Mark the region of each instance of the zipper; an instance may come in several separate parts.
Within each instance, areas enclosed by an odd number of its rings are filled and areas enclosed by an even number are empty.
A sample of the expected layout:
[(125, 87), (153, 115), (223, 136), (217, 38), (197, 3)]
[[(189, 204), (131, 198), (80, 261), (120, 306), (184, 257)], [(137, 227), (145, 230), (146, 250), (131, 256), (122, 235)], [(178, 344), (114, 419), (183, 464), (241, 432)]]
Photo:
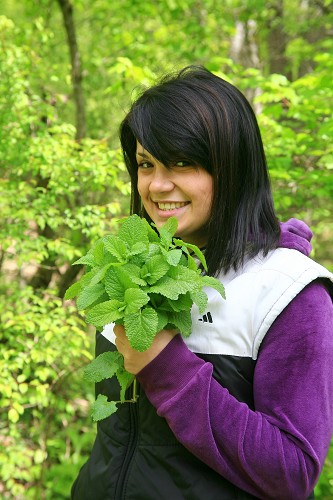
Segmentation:
[(138, 439), (138, 427), (139, 399), (140, 387), (135, 378), (132, 385), (129, 389), (132, 395), (132, 401), (128, 403), (129, 407), (128, 409), (129, 413), (129, 437), (124, 458), (118, 478), (115, 490), (115, 499), (122, 500), (126, 499), (126, 487), (131, 467), (131, 463), (133, 459), (137, 445)]

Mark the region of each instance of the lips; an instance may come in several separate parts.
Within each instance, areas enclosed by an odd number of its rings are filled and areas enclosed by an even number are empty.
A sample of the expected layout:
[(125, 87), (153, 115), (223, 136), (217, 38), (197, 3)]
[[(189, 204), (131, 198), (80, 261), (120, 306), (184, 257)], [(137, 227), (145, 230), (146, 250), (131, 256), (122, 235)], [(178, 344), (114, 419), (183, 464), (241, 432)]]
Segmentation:
[(188, 204), (190, 202), (157, 202), (158, 207), (160, 210), (164, 210), (166, 211), (181, 208)]

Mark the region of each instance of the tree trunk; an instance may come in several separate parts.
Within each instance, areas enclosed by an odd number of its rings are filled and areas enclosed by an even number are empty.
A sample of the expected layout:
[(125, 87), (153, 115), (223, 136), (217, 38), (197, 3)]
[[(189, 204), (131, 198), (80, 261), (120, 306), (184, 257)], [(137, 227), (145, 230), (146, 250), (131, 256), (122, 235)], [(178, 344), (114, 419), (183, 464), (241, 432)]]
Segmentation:
[(76, 109), (76, 138), (79, 142), (86, 135), (86, 126), (85, 109), (82, 85), (82, 73), (81, 60), (77, 40), (73, 14), (73, 7), (69, 0), (57, 0), (62, 12), (64, 24), (67, 36), (71, 62), (72, 71), (71, 72), (74, 98)]
[[(256, 38), (257, 23), (251, 19), (244, 21), (237, 19), (235, 23), (235, 33), (230, 44), (230, 55), (233, 60), (244, 67), (259, 68), (261, 67), (261, 62), (259, 56), (259, 49)], [(260, 91), (260, 89), (246, 89), (244, 93), (249, 101), (253, 104), (256, 112), (260, 112), (261, 108), (259, 104), (254, 105), (253, 101)]]
[[(61, 10), (68, 41), (71, 63), (71, 74), (76, 113), (76, 140), (79, 141), (85, 137), (86, 131), (86, 123), (84, 99), (82, 85), (82, 72), (80, 56), (76, 35), (73, 13), (73, 8), (69, 0), (57, 0)], [(46, 289), (49, 285), (55, 272), (59, 273), (56, 264), (56, 255), (49, 255), (41, 264), (37, 272), (32, 278), (29, 283), (34, 289)], [(70, 280), (75, 278), (80, 269), (70, 268), (61, 279), (59, 284), (61, 296), (64, 294)], [(55, 235), (54, 231), (47, 225), (40, 233), (44, 238), (53, 239)], [(47, 190), (48, 179), (40, 179), (38, 185), (43, 185)]]
[(268, 25), (268, 40), (267, 38), (269, 57), (269, 73), (285, 74), (289, 80), (291, 77), (291, 72), (288, 66), (288, 59), (286, 56), (286, 50), (289, 39), (284, 29), (284, 19), (283, 0), (276, 0), (270, 3), (270, 7), (273, 14)]
[(255, 21), (251, 19), (245, 20), (247, 21), (236, 20), (235, 27), (235, 34), (231, 40), (230, 49), (230, 55), (233, 60), (245, 67), (259, 68), (261, 65), (258, 52), (258, 47), (256, 39), (256, 33), (257, 25)]

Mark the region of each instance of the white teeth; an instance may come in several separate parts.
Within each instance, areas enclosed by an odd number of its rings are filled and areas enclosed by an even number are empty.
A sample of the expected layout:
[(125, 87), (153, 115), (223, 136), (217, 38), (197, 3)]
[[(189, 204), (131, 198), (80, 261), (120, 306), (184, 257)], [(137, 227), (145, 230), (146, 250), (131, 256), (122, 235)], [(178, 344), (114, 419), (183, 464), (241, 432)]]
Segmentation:
[(159, 209), (164, 210), (170, 210), (180, 208), (186, 205), (188, 203), (186, 202), (172, 202), (168, 203), (158, 203), (158, 205)]

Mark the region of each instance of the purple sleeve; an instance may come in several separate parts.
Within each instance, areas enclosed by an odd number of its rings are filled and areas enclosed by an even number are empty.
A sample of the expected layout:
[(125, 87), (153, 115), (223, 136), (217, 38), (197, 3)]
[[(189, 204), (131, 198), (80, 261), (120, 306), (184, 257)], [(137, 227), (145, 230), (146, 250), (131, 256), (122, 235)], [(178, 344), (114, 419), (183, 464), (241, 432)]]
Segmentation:
[(312, 491), (320, 473), (329, 445), (333, 430), (333, 309), (331, 300), (324, 286), (314, 281), (298, 295), (279, 316), (267, 334), (261, 346), (254, 377), (254, 398), (256, 411), (251, 411), (247, 405), (238, 401), (212, 377), (212, 364), (204, 362), (189, 350), (178, 334), (159, 355), (138, 374), (138, 378), (151, 402), (156, 408), (159, 415), (165, 418), (178, 440), (196, 456), (238, 487), (260, 498), (303, 499)]

